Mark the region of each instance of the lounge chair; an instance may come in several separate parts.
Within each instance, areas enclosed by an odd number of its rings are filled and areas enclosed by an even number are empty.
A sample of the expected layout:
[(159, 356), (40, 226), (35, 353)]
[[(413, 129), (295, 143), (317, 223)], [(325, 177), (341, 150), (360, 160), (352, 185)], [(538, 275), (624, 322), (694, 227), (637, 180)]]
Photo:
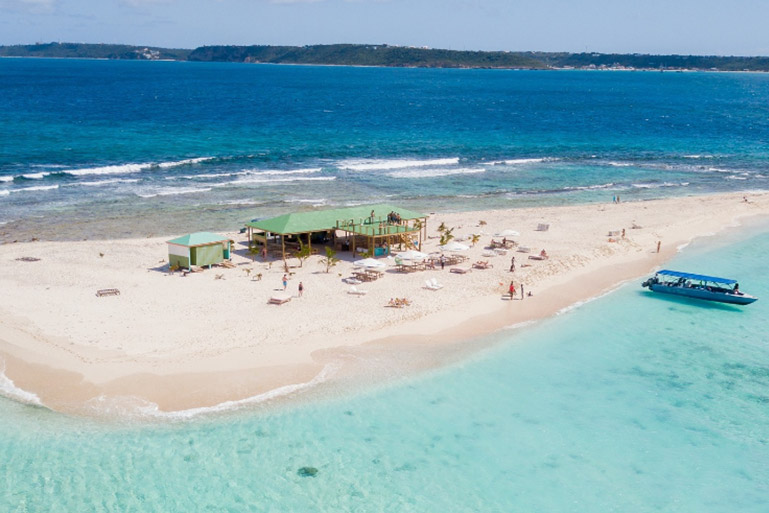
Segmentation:
[(524, 253), (528, 253), (532, 250), (528, 247), (524, 246), (519, 246), (517, 250), (519, 252)]
[(478, 261), (474, 263), (472, 267), (474, 268), (481, 269), (488, 269), (494, 267), (487, 261)]
[(549, 229), (549, 224), (543, 223), (539, 223), (537, 227), (536, 231), (548, 231)]
[(287, 293), (277, 293), (270, 297), (268, 304), (274, 304), (281, 305), (291, 300), (292, 296)]
[(353, 285), (357, 285), (363, 283), (362, 281), (354, 277), (349, 277), (344, 280), (345, 281), (349, 284)]
[(450, 269), (451, 274), (452, 273), (461, 274), (465, 274), (471, 271), (471, 268), (461, 267), (454, 267)]
[(368, 291), (359, 289), (354, 285), (352, 285), (348, 291), (348, 294), (357, 295), (361, 296), (367, 294), (367, 292)]
[(434, 277), (433, 279), (427, 280), (425, 282), (425, 288), (429, 289), (434, 291), (443, 288), (443, 285), (438, 283), (436, 279)]
[(96, 296), (99, 297), (115, 295), (120, 295), (120, 291), (118, 289), (114, 288), (109, 288), (111, 289), (103, 289), (99, 290), (96, 292)]

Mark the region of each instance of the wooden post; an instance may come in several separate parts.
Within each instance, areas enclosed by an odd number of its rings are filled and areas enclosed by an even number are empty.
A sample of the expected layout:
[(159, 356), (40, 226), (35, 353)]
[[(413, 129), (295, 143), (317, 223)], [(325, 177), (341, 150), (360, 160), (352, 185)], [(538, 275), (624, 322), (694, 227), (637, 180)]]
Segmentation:
[(282, 253), (282, 258), (285, 262), (286, 259), (285, 248), (285, 237), (282, 233), (281, 235), (281, 239)]
[(418, 237), (419, 243), (419, 251), (423, 251), (422, 234), (422, 230), (419, 230), (418, 235), (420, 236)]
[(308, 233), (307, 236), (308, 242), (308, 246), (310, 250), (310, 253), (312, 253), (311, 238), (311, 233)]

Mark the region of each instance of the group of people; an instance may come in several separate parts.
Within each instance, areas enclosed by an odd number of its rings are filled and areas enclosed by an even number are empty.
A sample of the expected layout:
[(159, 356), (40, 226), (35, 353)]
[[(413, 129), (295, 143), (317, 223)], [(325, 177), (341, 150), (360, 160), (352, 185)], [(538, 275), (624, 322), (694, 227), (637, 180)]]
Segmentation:
[[(513, 300), (515, 296), (516, 292), (516, 289), (513, 281), (511, 281), (509, 287), (509, 291), (510, 299)], [(520, 288), (520, 299), (523, 300), (524, 298), (524, 285), (525, 284), (521, 283)], [(528, 294), (531, 295), (531, 293)]]
[(402, 221), (400, 214), (396, 212), (392, 211), (388, 214), (387, 219), (388, 223), (396, 224), (400, 224)]
[[(288, 275), (284, 274), (282, 278), (283, 291), (287, 291), (288, 281)], [(298, 285), (298, 296), (302, 298), (304, 289), (303, 282), (300, 281)]]
[[(516, 290), (515, 286), (513, 281), (511, 281), (509, 287), (509, 291), (510, 299), (512, 300), (515, 298)], [(520, 299), (523, 300), (525, 295), (524, 285), (522, 282), (520, 285)], [(531, 291), (529, 291), (527, 295), (530, 297), (533, 295)]]
[(388, 306), (400, 308), (404, 306), (408, 306), (411, 305), (411, 301), (406, 298), (390, 298), (388, 305)]

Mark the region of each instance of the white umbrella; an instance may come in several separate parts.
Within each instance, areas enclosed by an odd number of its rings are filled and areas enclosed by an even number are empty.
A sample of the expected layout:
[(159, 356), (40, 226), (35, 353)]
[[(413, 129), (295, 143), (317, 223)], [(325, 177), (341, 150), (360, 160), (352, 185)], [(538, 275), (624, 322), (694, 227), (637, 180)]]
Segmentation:
[(502, 231), (495, 234), (495, 237), (516, 237), (520, 236), (520, 233), (514, 230), (510, 229), (507, 229)]
[(464, 251), (471, 249), (466, 245), (455, 241), (451, 241), (446, 244), (438, 247), (445, 251), (449, 251), (453, 252)]
[(387, 266), (384, 262), (370, 258), (367, 258), (353, 262), (353, 265), (357, 267), (361, 267), (369, 269), (381, 268), (385, 268)]
[(429, 255), (419, 251), (415, 250), (409, 250), (396, 255), (400, 258), (404, 260), (422, 260), (427, 259)]

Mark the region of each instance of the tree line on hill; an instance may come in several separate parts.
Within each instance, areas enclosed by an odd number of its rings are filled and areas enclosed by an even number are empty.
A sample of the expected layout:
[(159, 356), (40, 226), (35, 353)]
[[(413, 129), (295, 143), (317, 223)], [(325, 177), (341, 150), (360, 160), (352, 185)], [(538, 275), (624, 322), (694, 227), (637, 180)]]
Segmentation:
[(381, 45), (346, 44), (295, 46), (274, 46), (264, 45), (242, 46), (203, 46), (192, 50), (110, 44), (59, 43), (0, 46), (0, 57), (90, 58), (128, 60), (176, 60), (180, 61), (336, 65), (380, 66), (389, 67), (534, 69), (572, 68), (581, 69), (624, 69), (685, 70), (749, 71), (769, 71), (769, 57), (624, 54), (541, 52), (469, 51)]

